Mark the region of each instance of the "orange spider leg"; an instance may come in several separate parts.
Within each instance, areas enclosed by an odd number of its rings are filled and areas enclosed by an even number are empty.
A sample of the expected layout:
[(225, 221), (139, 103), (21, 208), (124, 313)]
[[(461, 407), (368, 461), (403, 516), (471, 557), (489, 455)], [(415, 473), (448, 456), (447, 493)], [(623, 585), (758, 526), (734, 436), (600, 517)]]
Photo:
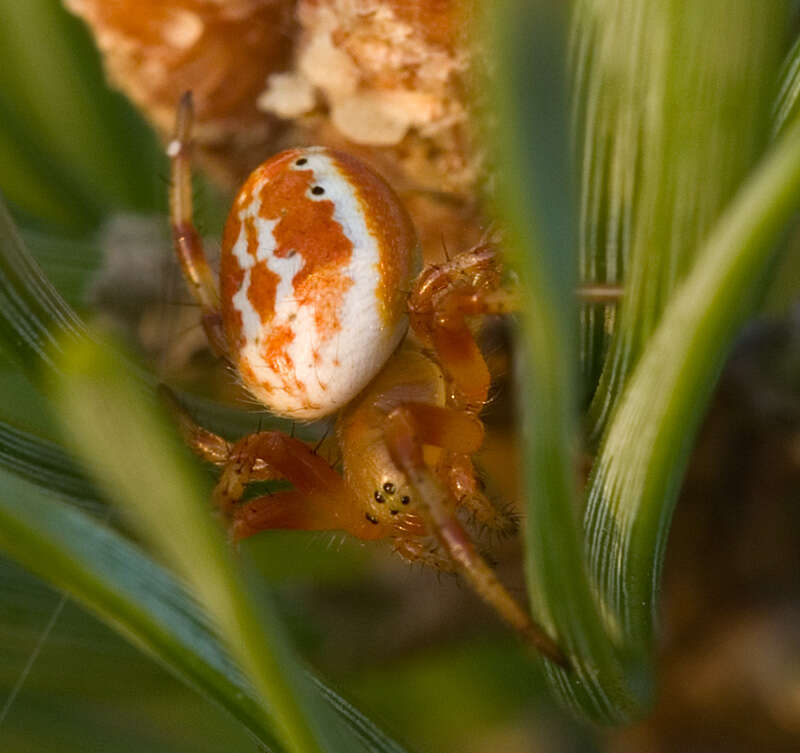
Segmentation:
[(467, 509), (473, 517), (474, 523), (503, 537), (514, 535), (518, 529), (518, 519), (510, 505), (496, 505), (483, 493), (483, 486), (478, 478), (470, 456), (462, 453), (448, 452), (442, 456), (437, 467), (437, 474), (456, 500), (458, 505)]
[(485, 299), (488, 293), (497, 291), (500, 280), (498, 262), (494, 248), (489, 244), (480, 244), (469, 251), (455, 257), (445, 264), (429, 267), (421, 276), (410, 295), (408, 305), (410, 322), (417, 335), (434, 346), (439, 361), (452, 381), (462, 401), (476, 413), (485, 402), (491, 379), (488, 368), (466, 321), (466, 316), (477, 313), (490, 313), (491, 303), (485, 308), (476, 305), (479, 300)]
[[(425, 333), (433, 345), (440, 361), (453, 381), (456, 388), (466, 400), (469, 408), (478, 410), (486, 401), (491, 380), (491, 376), (482, 354), (467, 323), (467, 317), (479, 315), (506, 315), (519, 310), (521, 306), (521, 295), (518, 289), (499, 289), (477, 288), (463, 282), (453, 284), (452, 288), (439, 291), (429, 321), (424, 325)], [(583, 302), (601, 304), (618, 301), (622, 294), (621, 287), (596, 284), (578, 287), (576, 296)]]
[[(221, 504), (232, 511), (234, 538), (240, 539), (268, 529), (342, 530), (365, 541), (386, 537), (392, 533), (391, 527), (369, 523), (353, 504), (350, 493), (342, 477), (321, 457), (301, 441), (278, 432), (273, 431), (252, 434), (234, 445), (231, 451), (231, 458), (220, 480), (218, 498)], [(243, 484), (251, 480), (250, 470), (258, 462), (262, 462), (276, 474), (292, 483), (294, 490), (256, 498), (240, 506), (233, 506), (243, 492)]]
[(159, 396), (165, 403), (177, 422), (179, 430), (185, 443), (200, 457), (207, 462), (220, 466), (224, 465), (229, 461), (232, 444), (224, 438), (197, 424), (189, 413), (170, 388), (163, 384), (159, 384), (157, 392)]
[(241, 540), (266, 530), (334, 530), (340, 526), (331, 523), (329, 516), (321, 515), (319, 506), (306, 495), (294, 490), (288, 490), (255, 498), (235, 509), (233, 516), (232, 533), (234, 540)]
[(567, 658), (558, 646), (509, 593), (474, 547), (471, 539), (454, 515), (453, 505), (441, 485), (425, 463), (422, 453), (422, 445), (427, 440), (415, 433), (415, 422), (403, 405), (389, 412), (384, 432), (391, 455), (416, 490), (423, 516), (427, 518), (431, 528), (457, 567), (479, 595), (510, 625), (521, 634), (526, 641), (545, 656), (563, 667), (569, 667)]
[(201, 307), (203, 326), (212, 349), (218, 356), (226, 357), (228, 349), (223, 330), (220, 309), (220, 299), (216, 281), (204, 252), (202, 241), (193, 223), (193, 212), (191, 170), (191, 131), (193, 116), (192, 93), (186, 92), (181, 98), (177, 109), (175, 132), (166, 150), (171, 162), (171, 178), (169, 192), (170, 215), (174, 245), (185, 277), (189, 284), (192, 294)]
[(393, 552), (412, 563), (418, 563), (446, 573), (455, 573), (455, 564), (444, 549), (435, 538), (433, 541), (430, 537), (421, 538), (394, 537), (392, 544)]
[[(185, 441), (195, 453), (205, 460), (223, 468), (214, 491), (214, 502), (221, 512), (233, 520), (232, 529), (234, 538), (240, 539), (268, 529), (344, 530), (362, 539), (380, 538), (391, 533), (382, 526), (375, 526), (355, 516), (346, 486), (340, 475), (321, 457), (300, 440), (275, 431), (255, 433), (233, 443), (197, 424), (169, 388), (161, 384), (159, 392), (177, 418), (179, 428)], [(295, 489), (253, 499), (242, 505), (236, 505), (249, 482), (279, 479), (291, 481)], [(405, 523), (411, 533), (424, 530), (412, 520)]]
[(517, 523), (514, 517), (495, 507), (481, 491), (470, 456), (479, 450), (482, 444), (484, 433), (483, 425), (476, 416), (444, 407), (440, 407), (424, 403), (405, 402), (401, 405), (412, 423), (416, 435), (424, 439), (424, 443), (445, 449), (437, 465), (439, 476), (453, 495), (457, 505), (464, 505), (470, 510), (479, 524), (505, 535), (511, 535), (516, 531)]
[[(429, 298), (427, 320), (421, 323), (455, 389), (450, 401), (453, 406), (463, 406), (471, 413), (477, 413), (486, 402), (491, 382), (490, 371), (467, 323), (467, 317), (480, 314), (507, 314), (519, 308), (519, 300), (516, 291), (487, 287), (499, 283), (499, 276), (492, 274), (490, 249), (479, 248), (468, 253), (466, 261), (457, 256), (450, 264), (451, 268), (458, 261), (454, 274), (446, 274), (440, 269), (438, 279), (431, 275), (418, 290)], [(494, 506), (480, 490), (469, 454), (451, 446), (440, 460), (438, 469), (440, 477), (451, 491), (456, 500), (470, 510), (479, 524), (505, 534), (512, 534), (517, 528), (515, 518)], [(422, 307), (418, 298), (410, 304), (418, 313)]]
[[(477, 411), (486, 401), (491, 380), (490, 373), (466, 320), (470, 315), (507, 314), (520, 309), (521, 297), (519, 290), (500, 288), (501, 278), (497, 247), (490, 241), (484, 241), (468, 251), (455, 257), (444, 264), (431, 266), (421, 275), (410, 295), (408, 304), (410, 323), (417, 335), (434, 347), (440, 363), (451, 378), (459, 399), (466, 404), (467, 409)], [(582, 303), (605, 304), (618, 302), (622, 295), (622, 287), (614, 285), (595, 283), (578, 286), (575, 294)]]
[(416, 436), (424, 437), (424, 443), (443, 448), (452, 452), (469, 454), (479, 451), (484, 437), (484, 428), (482, 422), (475, 416), (448, 408), (424, 403), (409, 401), (401, 404), (407, 418), (412, 425)]
[(477, 412), (486, 402), (492, 377), (484, 358), (467, 323), (467, 317), (482, 314), (506, 314), (518, 309), (518, 298), (514, 292), (503, 290), (487, 290), (468, 288), (455, 288), (441, 298), (436, 308), (435, 321), (431, 329), (431, 339), (440, 362), (453, 382), (454, 386), (466, 402), (467, 409)]

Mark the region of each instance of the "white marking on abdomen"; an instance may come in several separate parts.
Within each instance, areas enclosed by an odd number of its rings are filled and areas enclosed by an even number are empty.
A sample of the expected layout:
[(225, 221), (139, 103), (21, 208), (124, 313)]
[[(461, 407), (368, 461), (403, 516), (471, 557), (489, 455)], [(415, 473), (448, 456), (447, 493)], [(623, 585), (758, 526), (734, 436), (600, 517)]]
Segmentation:
[[(242, 288), (234, 297), (234, 305), (241, 311), (246, 342), (241, 354), (267, 389), (248, 384), (251, 392), (275, 412), (298, 418), (318, 418), (333, 412), (347, 404), (375, 375), (402, 339), (407, 326), (404, 318), (390, 331), (386, 330), (378, 298), (380, 282), (380, 253), (377, 240), (368, 229), (361, 204), (347, 177), (341, 173), (330, 156), (321, 148), (302, 151), (307, 163), (297, 169), (312, 170), (313, 180), (310, 188), (320, 184), (326, 191), (318, 196), (307, 191), (308, 200), (331, 201), (334, 208), (333, 217), (352, 244), (351, 260), (338, 274), (354, 283), (345, 293), (338, 314), (340, 329), (326, 340), (316, 327), (314, 303), (299, 306), (294, 296), (293, 279), (305, 262), (300, 253), (289, 257), (276, 257), (273, 230), (279, 220), (264, 220), (258, 216), (261, 199), (255, 199), (239, 217), (255, 217), (258, 233), (258, 260), (265, 259), (268, 265), (279, 277), (271, 326), (289, 325), (296, 336), (286, 349), (295, 369), (292, 375), (265, 361), (261, 352), (266, 338), (259, 317), (247, 298), (253, 261), (248, 253), (244, 225), (233, 251), (246, 273)], [(297, 391), (294, 377), (305, 386), (305, 390)], [(314, 358), (315, 349), (319, 355), (318, 363)]]

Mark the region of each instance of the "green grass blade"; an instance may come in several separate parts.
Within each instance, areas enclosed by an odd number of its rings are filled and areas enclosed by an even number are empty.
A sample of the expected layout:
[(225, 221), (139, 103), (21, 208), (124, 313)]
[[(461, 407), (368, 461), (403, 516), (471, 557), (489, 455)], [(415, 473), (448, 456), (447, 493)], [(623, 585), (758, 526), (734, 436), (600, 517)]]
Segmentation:
[(54, 585), (66, 591), (137, 645), (155, 657), (190, 685), (225, 708), (270, 750), (280, 751), (268, 717), (261, 708), (254, 692), (225, 651), (221, 648), (201, 610), (175, 579), (118, 534), (61, 501), (58, 495), (4, 470), (0, 470), (0, 547), (8, 555)]
[(695, 268), (671, 301), (630, 382), (600, 452), (590, 490), (586, 524), (593, 574), (612, 613), (618, 616), (617, 628), (625, 644), (650, 646), (653, 638), (661, 565), (670, 521), (688, 455), (721, 365), (740, 327), (754, 310), (764, 280), (780, 248), (778, 240), (800, 205), (800, 123), (795, 123), (778, 142), (727, 209), (702, 248)]
[[(772, 243), (785, 226), (796, 201), (795, 148), (788, 140), (761, 170), (717, 227), (714, 222), (755, 156), (766, 123), (765, 104), (776, 54), (776, 20), (781, 18), (779, 3), (766, 21), (752, 5), (722, 4), (582, 2), (575, 7), (582, 27), (573, 36), (573, 51), (581, 34), (612, 33), (599, 25), (613, 21), (641, 34), (640, 42), (618, 40), (599, 49), (616, 60), (616, 75), (663, 76), (658, 86), (637, 88), (630, 79), (630, 107), (647, 90), (648, 102), (664, 118), (647, 137), (662, 139), (654, 153), (635, 156), (652, 164), (633, 163), (616, 175), (603, 154), (592, 190), (626, 189), (613, 201), (617, 236), (632, 222), (629, 255), (634, 272), (629, 305), (649, 313), (643, 322), (622, 320), (619, 331), (628, 339), (613, 388), (601, 388), (612, 403), (652, 332), (669, 292), (692, 266), (699, 241), (715, 229), (684, 293), (680, 294), (646, 352), (596, 466), (584, 539), (577, 523), (573, 456), (576, 401), (570, 276), (563, 270), (575, 259), (569, 167), (563, 135), (566, 131), (558, 106), (565, 96), (559, 66), (564, 59), (557, 13), (549, 3), (508, 2), (495, 12), (494, 60), (497, 67), (494, 107), (500, 151), (498, 200), (511, 229), (507, 239), (529, 299), (522, 315), (525, 375), (519, 386), (523, 400), (529, 589), (535, 614), (556, 634), (575, 662), (571, 674), (547, 666), (549, 679), (562, 698), (580, 713), (604, 722), (619, 722), (642, 714), (651, 699), (653, 610), (666, 532), (688, 449), (723, 357), (760, 287), (774, 253)], [(580, 53), (587, 68), (574, 74), (580, 96), (613, 96), (597, 85), (598, 38)], [(628, 56), (641, 63), (650, 54), (662, 55), (660, 72), (620, 71)], [(707, 106), (716, 131), (690, 138), (692, 115)], [(703, 14), (726, 14), (723, 37), (710, 44)], [(737, 151), (705, 195), (700, 195), (710, 164)], [(729, 60), (733, 31), (749, 36), (748, 47)], [(710, 80), (715, 82), (709, 103), (700, 94)], [(649, 262), (655, 268), (652, 286), (643, 274)], [(626, 208), (626, 195), (645, 205)], [(585, 545), (591, 553), (589, 578), (586, 571)], [(692, 76), (700, 70), (710, 78), (699, 83)], [(635, 152), (643, 147), (629, 139), (624, 144)], [(577, 103), (572, 111), (586, 114), (586, 103)], [(656, 227), (667, 231), (664, 238), (652, 236)], [(656, 260), (646, 262), (646, 244)], [(691, 142), (682, 155), (680, 140)], [(677, 163), (663, 160), (675, 152)], [(678, 111), (663, 112), (666, 102)]]
[(101, 514), (107, 509), (91, 483), (78, 471), (70, 457), (56, 444), (23, 431), (0, 420), (0, 467), (49, 490), (68, 500), (73, 504), (89, 512)]
[(773, 105), (771, 130), (774, 137), (783, 132), (796, 118), (800, 105), (800, 37), (798, 37), (784, 59), (781, 70), (777, 96)]
[[(185, 588), (171, 575), (130, 542), (98, 520), (107, 509), (99, 500), (91, 484), (80, 474), (59, 446), (0, 424), (0, 548), (46, 580), (63, 589), (168, 668), (183, 681), (230, 712), (260, 742), (272, 750), (284, 750), (275, 739), (270, 719), (261, 709), (256, 692), (222, 646), (207, 617)], [(351, 704), (310, 672), (307, 680), (350, 729), (354, 749), (390, 753), (402, 753), (406, 750), (387, 736)]]
[[(785, 2), (776, 0), (754, 3), (749, 0), (645, 0), (633, 4), (625, 0), (580, 0), (575, 7), (574, 57), (581, 178), (581, 274), (625, 281), (626, 294), (617, 314), (614, 336), (590, 413), (596, 441), (610, 419), (627, 380), (660, 317), (673, 289), (692, 268), (698, 247), (759, 156), (765, 141), (788, 13)], [(595, 369), (606, 340), (599, 309), (582, 326), (583, 355), (589, 369)]]
[(49, 282), (24, 245), (8, 211), (0, 195), (0, 348), (30, 375), (35, 375), (43, 364), (53, 368), (52, 354), (58, 350), (61, 337), (79, 338), (84, 335), (84, 328), (74, 313)]
[(167, 420), (126, 365), (100, 346), (86, 342), (69, 347), (60, 362), (65, 376), (55, 384), (55, 401), (67, 434), (104, 489), (125, 508), (143, 532), (192, 585), (194, 592), (220, 626), (220, 630), (272, 713), (278, 734), (288, 749), (300, 753), (337, 749), (324, 710), (310, 689), (293, 656), (284, 633), (265, 596), (257, 597), (248, 571), (234, 563), (219, 526), (208, 513), (210, 491)]
[[(520, 346), (526, 371), (517, 384), (523, 401), (522, 430), (525, 449), (527, 576), (534, 614), (558, 639), (574, 663), (571, 679), (587, 691), (572, 704), (583, 713), (604, 719), (625, 717), (642, 699), (632, 701), (626, 680), (597, 610), (590, 587), (576, 507), (574, 442), (578, 429), (575, 364), (575, 312), (573, 290), (575, 252), (571, 172), (567, 154), (564, 17), (550, 2), (532, 3), (508, 1), (492, 10), (493, 59), (498, 71), (493, 106), (497, 117), (499, 206), (508, 227), (506, 244), (516, 263), (526, 295)], [(548, 671), (555, 683), (566, 681), (549, 666)]]

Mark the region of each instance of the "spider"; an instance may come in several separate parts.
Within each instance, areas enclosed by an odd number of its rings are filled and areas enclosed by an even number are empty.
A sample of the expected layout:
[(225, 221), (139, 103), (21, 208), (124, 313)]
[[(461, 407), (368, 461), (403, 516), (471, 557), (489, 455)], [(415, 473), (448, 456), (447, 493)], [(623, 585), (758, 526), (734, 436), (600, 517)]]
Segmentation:
[[(173, 399), (183, 437), (199, 456), (222, 468), (213, 501), (228, 521), (235, 540), (269, 529), (341, 530), (363, 540), (390, 539), (396, 552), (404, 558), (460, 573), (487, 603), (534, 648), (557, 665), (568, 666), (566, 655), (500, 582), (458, 517), (459, 508), (468, 510), (483, 526), (504, 527), (510, 522), (482, 493), (470, 458), (482, 445), (484, 430), (478, 414), (486, 401), (492, 378), (465, 318), (511, 310), (514, 296), (500, 287), (501, 269), (494, 244), (486, 241), (442, 264), (420, 270), (420, 253), (412, 222), (390, 185), (353, 156), (319, 146), (283, 151), (257, 167), (236, 196), (224, 229), (218, 286), (193, 223), (190, 154), (193, 104), (189, 92), (179, 102), (174, 136), (166, 149), (171, 161), (170, 214), (175, 248), (189, 286), (202, 311), (202, 323), (212, 350), (231, 364), (250, 393), (274, 414), (306, 421), (336, 414), (335, 432), (341, 454), (341, 474), (303, 441), (278, 431), (259, 431), (233, 443), (199, 426)], [(293, 488), (241, 502), (248, 482), (287, 479)], [(409, 321), (423, 348), (405, 341)]]

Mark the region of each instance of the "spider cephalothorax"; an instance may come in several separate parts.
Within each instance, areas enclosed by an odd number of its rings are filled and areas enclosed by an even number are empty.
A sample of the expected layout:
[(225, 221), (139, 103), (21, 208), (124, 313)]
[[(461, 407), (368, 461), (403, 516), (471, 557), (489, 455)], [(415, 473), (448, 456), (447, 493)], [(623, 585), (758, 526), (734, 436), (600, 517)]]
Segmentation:
[[(171, 212), (176, 249), (186, 277), (202, 309), (204, 327), (213, 349), (236, 369), (245, 387), (273, 413), (306, 420), (336, 414), (336, 438), (342, 458), (341, 474), (302, 441), (279, 432), (259, 432), (232, 443), (196, 425), (186, 413), (178, 410), (184, 435), (198, 454), (223, 468), (214, 497), (237, 539), (268, 529), (342, 530), (365, 540), (389, 538), (397, 552), (408, 559), (459, 572), (500, 615), (551, 660), (567, 664), (559, 648), (506, 591), (478, 551), (456, 514), (463, 507), (481, 524), (500, 529), (509, 521), (482, 493), (470, 459), (483, 442), (483, 426), (477, 415), (486, 401), (490, 382), (488, 369), (465, 319), (472, 315), (506, 312), (513, 300), (501, 287), (495, 247), (487, 242), (419, 275), (419, 253), (412, 223), (391, 187), (365, 165), (349, 155), (320, 147), (287, 150), (258, 166), (237, 195), (224, 230), (219, 291), (192, 223), (189, 156), (191, 100), (187, 94), (179, 106), (175, 137), (167, 149), (172, 161)], [(240, 502), (249, 481), (287, 479), (293, 488)], [(404, 342), (409, 318), (426, 351)]]

